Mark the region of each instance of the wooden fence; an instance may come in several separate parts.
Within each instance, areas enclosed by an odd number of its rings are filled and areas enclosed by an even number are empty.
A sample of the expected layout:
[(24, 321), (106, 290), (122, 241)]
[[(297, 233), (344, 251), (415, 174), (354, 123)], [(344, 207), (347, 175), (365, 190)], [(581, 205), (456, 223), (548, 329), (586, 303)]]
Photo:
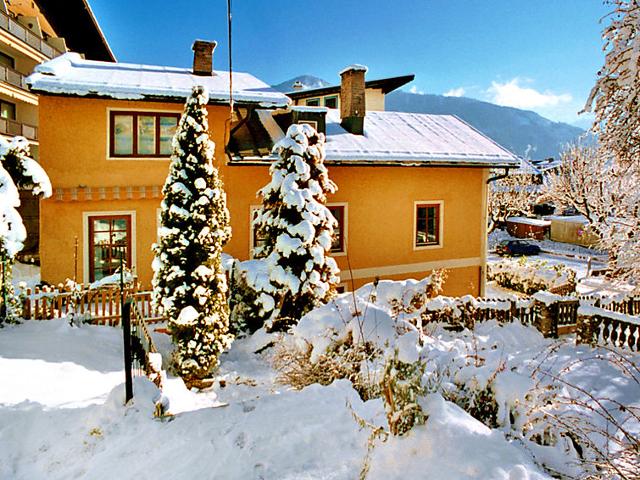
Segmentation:
[[(83, 322), (110, 326), (120, 325), (122, 301), (120, 288), (105, 288), (84, 290), (64, 291), (48, 289), (40, 289), (36, 287), (36, 290), (27, 289), (24, 296), (23, 307), (23, 319), (52, 319), (72, 316)], [(125, 289), (124, 296), (132, 299), (141, 315), (147, 323), (163, 322), (164, 318), (152, 305), (150, 291), (140, 291), (135, 287)]]
[[(578, 343), (606, 345), (640, 351), (640, 318), (634, 316), (640, 314), (640, 297), (625, 298), (617, 301), (610, 301), (595, 297), (586, 296), (576, 297), (551, 296), (544, 301), (537, 300), (535, 296), (525, 300), (463, 297), (449, 300), (452, 307), (446, 310), (425, 311), (422, 316), (423, 325), (435, 321), (448, 323), (452, 328), (473, 327), (474, 323), (494, 319), (505, 324), (517, 319), (524, 324), (535, 326), (547, 337), (557, 337), (563, 334), (576, 332)], [(49, 319), (73, 316), (82, 322), (115, 326), (121, 324), (121, 294), (119, 288), (109, 288), (69, 291), (36, 288), (25, 292), (23, 306), (23, 319)], [(147, 323), (154, 323), (166, 320), (152, 305), (150, 291), (139, 291), (135, 286), (125, 290), (125, 298), (131, 298), (138, 316)]]

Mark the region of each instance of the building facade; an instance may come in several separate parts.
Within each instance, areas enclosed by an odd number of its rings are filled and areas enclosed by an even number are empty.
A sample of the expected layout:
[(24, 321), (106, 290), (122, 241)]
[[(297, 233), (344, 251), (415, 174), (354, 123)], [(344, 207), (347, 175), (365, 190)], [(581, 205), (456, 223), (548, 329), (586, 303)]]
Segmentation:
[[(377, 277), (395, 279), (425, 276), (436, 267), (448, 269), (447, 294), (482, 294), (486, 259), (486, 187), (490, 168), (518, 165), (512, 155), (455, 117), (367, 111), (364, 70), (352, 67), (342, 73), (340, 109), (292, 105), (292, 99), (271, 89), (250, 74), (234, 73), (234, 112), (230, 115), (228, 72), (202, 71), (196, 47), (194, 70), (85, 61), (71, 53), (41, 66), (30, 79), (32, 91), (40, 95), (41, 160), (52, 181), (55, 195), (42, 203), (41, 278), (53, 283), (77, 276), (79, 281), (91, 282), (116, 271), (121, 251), (146, 287), (151, 283), (152, 244), (156, 241), (162, 187), (168, 172), (171, 137), (192, 84), (204, 84), (210, 91), (209, 117), (210, 133), (216, 145), (216, 164), (224, 181), (234, 234), (225, 251), (238, 259), (250, 259), (252, 247), (260, 241), (251, 227), (252, 214), (261, 202), (255, 193), (268, 182), (272, 147), (291, 123), (311, 123), (326, 134), (327, 163), (331, 177), (340, 190), (327, 201), (340, 224), (333, 248), (345, 290), (359, 286)], [(78, 244), (78, 264), (73, 263), (76, 240)]]

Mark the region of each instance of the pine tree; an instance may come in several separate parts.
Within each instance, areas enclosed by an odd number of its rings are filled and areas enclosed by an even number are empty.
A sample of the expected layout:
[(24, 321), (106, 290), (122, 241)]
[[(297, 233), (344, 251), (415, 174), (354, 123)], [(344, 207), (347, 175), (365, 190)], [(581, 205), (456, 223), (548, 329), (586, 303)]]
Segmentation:
[(18, 188), (32, 188), (33, 195), (40, 195), (46, 198), (51, 196), (52, 190), (49, 178), (39, 164), (29, 157), (29, 143), (24, 137), (15, 137), (10, 142), (0, 139), (0, 270), (2, 274), (0, 289), (0, 322), (7, 320), (15, 320), (20, 314), (20, 303), (15, 296), (11, 281), (11, 274), (16, 255), (22, 250), (27, 233), (18, 210), (20, 203)]
[(228, 307), (226, 302), (227, 284), (221, 264), (221, 252), (231, 235), (225, 192), (217, 171), (213, 164), (214, 144), (209, 138), (207, 112), (208, 94), (204, 87), (196, 86), (187, 101), (173, 141), (173, 150), (169, 174), (163, 188), (163, 200), (161, 204), (161, 225), (159, 231), (159, 243), (154, 246), (155, 258), (153, 263), (154, 275), (153, 281), (154, 301), (169, 319), (169, 329), (175, 346), (173, 362), (175, 370), (190, 386), (209, 376), (217, 366), (219, 356), (231, 343), (233, 337), (229, 333)]
[(257, 231), (266, 241), (255, 253), (257, 257), (264, 258), (268, 265), (270, 284), (257, 295), (263, 305), (273, 304), (272, 322), (275, 328), (286, 326), (287, 322), (296, 321), (311, 309), (329, 300), (335, 293), (339, 270), (334, 260), (328, 256), (337, 222), (326, 206), (326, 195), (337, 190), (336, 185), (330, 180), (324, 162), (324, 134), (318, 134), (310, 125), (290, 125), (286, 135), (273, 149), (279, 158), (270, 166), (271, 182), (258, 192), (263, 197), (263, 204), (253, 223)]

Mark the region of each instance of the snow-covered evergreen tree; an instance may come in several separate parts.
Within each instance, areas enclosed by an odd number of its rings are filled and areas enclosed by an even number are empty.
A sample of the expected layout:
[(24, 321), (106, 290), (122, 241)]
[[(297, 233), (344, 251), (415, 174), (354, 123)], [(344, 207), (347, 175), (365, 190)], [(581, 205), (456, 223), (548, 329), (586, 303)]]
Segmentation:
[(262, 285), (257, 298), (265, 311), (272, 310), (271, 320), (284, 326), (287, 322), (296, 321), (314, 307), (329, 300), (335, 293), (339, 271), (334, 260), (328, 256), (337, 222), (326, 206), (326, 195), (337, 190), (336, 185), (330, 180), (324, 162), (324, 135), (318, 133), (308, 124), (290, 126), (285, 137), (274, 146), (274, 152), (278, 154), (278, 159), (270, 166), (271, 182), (259, 191), (263, 199), (263, 204), (254, 221), (254, 226), (266, 242), (254, 253), (268, 263), (269, 285)]
[(221, 264), (221, 252), (231, 235), (225, 192), (214, 163), (214, 143), (209, 138), (207, 113), (208, 93), (204, 87), (196, 86), (187, 101), (174, 138), (170, 169), (163, 191), (163, 200), (161, 204), (161, 225), (159, 231), (159, 243), (154, 246), (155, 258), (153, 264), (154, 273), (153, 284), (154, 301), (169, 319), (169, 328), (175, 345), (173, 366), (189, 386), (210, 375), (217, 366), (219, 356), (230, 344), (233, 336), (229, 334), (228, 306), (226, 301), (227, 283)]
[(51, 196), (52, 192), (50, 180), (40, 165), (34, 160), (29, 157), (29, 142), (24, 137), (15, 137), (9, 143), (0, 137), (0, 261), (4, 263), (0, 267), (4, 280), (4, 285), (0, 285), (8, 304), (4, 305), (4, 298), (0, 298), (0, 323), (6, 318), (13, 321), (19, 314), (19, 303), (15, 297), (11, 282), (11, 272), (15, 257), (23, 249), (27, 233), (17, 208), (21, 205), (18, 188), (31, 188), (34, 195), (41, 195), (46, 198)]

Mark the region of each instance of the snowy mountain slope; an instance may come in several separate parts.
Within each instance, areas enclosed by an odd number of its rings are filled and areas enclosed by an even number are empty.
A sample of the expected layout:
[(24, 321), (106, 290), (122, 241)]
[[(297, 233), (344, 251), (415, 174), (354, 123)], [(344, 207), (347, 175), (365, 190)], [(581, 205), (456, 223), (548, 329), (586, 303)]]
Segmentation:
[(272, 86), (272, 88), (281, 92), (289, 92), (293, 90), (292, 85), (297, 81), (301, 82), (305, 87), (305, 89), (311, 89), (325, 87), (332, 84), (320, 78), (316, 77), (312, 75), (300, 75)]
[(581, 129), (562, 122), (554, 122), (541, 116), (534, 112), (510, 107), (505, 107), (465, 97), (448, 97), (430, 94), (415, 94), (396, 90), (386, 97), (386, 110), (396, 111), (441, 114), (455, 114), (509, 150), (519, 155), (524, 155), (530, 145), (533, 150), (529, 156), (534, 159), (557, 157), (565, 144), (574, 140), (585, 132)]
[[(432, 94), (419, 94), (402, 91), (395, 91), (386, 96), (386, 110), (391, 111), (442, 114), (454, 114), (517, 155), (524, 155), (531, 145), (530, 157), (534, 159), (557, 157), (565, 144), (574, 140), (585, 132), (582, 128), (560, 122), (554, 122), (541, 116), (534, 112), (515, 108), (499, 106), (491, 103), (464, 97), (448, 97)], [(301, 75), (272, 86), (277, 90), (284, 92), (291, 91), (294, 81), (300, 81), (308, 88), (317, 88), (332, 85), (328, 82), (312, 75)]]

